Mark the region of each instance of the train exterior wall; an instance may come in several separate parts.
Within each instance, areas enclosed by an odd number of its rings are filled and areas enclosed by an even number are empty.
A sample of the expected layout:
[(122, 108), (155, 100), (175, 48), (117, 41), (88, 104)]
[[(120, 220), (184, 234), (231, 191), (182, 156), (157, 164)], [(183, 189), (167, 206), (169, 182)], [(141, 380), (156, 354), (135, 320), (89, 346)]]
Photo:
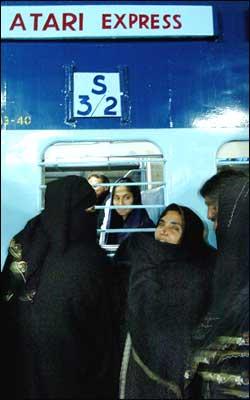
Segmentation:
[[(221, 126), (218, 122), (224, 111), (239, 112), (243, 115), (248, 114), (248, 1), (174, 1), (171, 5), (212, 5), (215, 34), (210, 38), (146, 39), (44, 40), (5, 40), (2, 44), (2, 77), (1, 86), (2, 108), (2, 258), (6, 256), (8, 243), (12, 236), (23, 227), (24, 223), (40, 211), (41, 162), (45, 149), (53, 143), (65, 141), (148, 140), (159, 146), (166, 161), (165, 178), (167, 182), (167, 202), (175, 201), (192, 207), (205, 219), (206, 209), (197, 191), (203, 181), (216, 172), (216, 153), (223, 143), (233, 140), (247, 140), (247, 121), (243, 118), (237, 121), (230, 117)], [(79, 72), (122, 72), (122, 89), (126, 92), (123, 118), (70, 118), (70, 74), (72, 70)], [(88, 1), (74, 2), (54, 0), (49, 2), (1, 1), (2, 6), (46, 5), (100, 5), (131, 4), (131, 2), (94, 2)], [(132, 3), (146, 7), (154, 5), (169, 5), (170, 1), (138, 1)]]
[[(213, 6), (215, 33), (215, 37), (204, 39), (191, 38), (174, 40), (162, 39), (92, 40), (44, 40), (28, 41), (18, 40), (2, 42), (2, 92), (6, 94), (3, 112), (8, 118), (8, 129), (72, 129), (72, 125), (65, 123), (65, 69), (74, 63), (76, 71), (97, 72), (108, 72), (123, 68), (127, 68), (128, 116), (124, 122), (117, 118), (79, 118), (73, 129), (161, 128), (192, 128), (197, 120), (220, 112), (226, 107), (232, 109), (238, 108), (248, 113), (248, 46), (249, 42), (248, 25), (248, 1), (192, 1), (178, 2), (160, 1), (132, 2), (142, 6), (167, 4), (208, 5)], [(3, 1), (1, 5), (43, 4), (64, 5), (77, 3), (68, 1), (40, 2)], [(82, 2), (80, 4), (130, 4), (131, 2)], [(31, 123), (26, 123), (17, 117), (31, 117)]]

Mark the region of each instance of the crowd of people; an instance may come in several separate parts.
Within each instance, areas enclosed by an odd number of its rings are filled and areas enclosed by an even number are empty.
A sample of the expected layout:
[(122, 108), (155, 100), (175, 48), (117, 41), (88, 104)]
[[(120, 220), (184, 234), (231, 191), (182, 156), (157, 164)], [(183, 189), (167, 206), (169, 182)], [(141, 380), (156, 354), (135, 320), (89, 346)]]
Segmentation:
[[(204, 223), (194, 210), (180, 204), (169, 204), (154, 224), (144, 207), (130, 207), (142, 205), (140, 188), (128, 178), (120, 178), (110, 190), (109, 179), (103, 175), (93, 174), (86, 179), (78, 176), (69, 176), (47, 183), (44, 210), (28, 222), (22, 231), (15, 235), (10, 243), (8, 256), (1, 274), (2, 342), (2, 390), (6, 390), (9, 398), (28, 399), (73, 399), (77, 398), (138, 399), (218, 399), (248, 398), (249, 382), (249, 306), (249, 179), (243, 172), (230, 169), (216, 173), (199, 190), (208, 208), (207, 218), (213, 221), (217, 239), (217, 249), (206, 243)], [(113, 258), (108, 257), (98, 242), (97, 231), (100, 227), (108, 230), (104, 237), (104, 244), (118, 244), (118, 249)], [(144, 228), (144, 232), (129, 233), (129, 228)], [(95, 205), (110, 205), (115, 207), (95, 210)]]

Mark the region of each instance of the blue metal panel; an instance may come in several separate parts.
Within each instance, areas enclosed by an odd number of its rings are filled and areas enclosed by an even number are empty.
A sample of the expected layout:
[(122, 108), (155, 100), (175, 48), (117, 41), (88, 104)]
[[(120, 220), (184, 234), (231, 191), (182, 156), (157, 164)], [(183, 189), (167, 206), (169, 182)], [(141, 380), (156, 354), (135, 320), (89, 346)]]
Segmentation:
[[(248, 22), (247, 17), (248, 1), (193, 1), (188, 4), (199, 5), (213, 5), (214, 15), (218, 37), (212, 40), (201, 39), (173, 40), (115, 40), (25, 41), (5, 41), (2, 46), (2, 92), (7, 97), (3, 112), (8, 123), (6, 129), (71, 129), (72, 125), (65, 124), (65, 66), (69, 66), (74, 60), (76, 71), (97, 72), (116, 71), (119, 66), (128, 67), (128, 87), (131, 110), (130, 121), (125, 123), (118, 118), (84, 118), (78, 120), (75, 129), (106, 128), (173, 128), (193, 127), (194, 121), (203, 118), (212, 113), (216, 115), (226, 108), (248, 112)], [(50, 2), (21, 2), (3, 1), (2, 5), (49, 4), (69, 4), (69, 2), (58, 1)], [(140, 1), (133, 4), (169, 4), (169, 1), (154, 2), (150, 1)], [(82, 1), (74, 4), (105, 4), (105, 1), (99, 2)], [(187, 4), (186, 2), (171, 2), (171, 4)], [(122, 0), (119, 4), (132, 4)], [(20, 116), (29, 118), (24, 121)], [(118, 2), (107, 2), (112, 5)]]
[[(150, 140), (160, 147), (167, 161), (165, 173), (167, 184), (167, 203), (174, 201), (193, 207), (205, 220), (206, 208), (197, 191), (203, 181), (216, 172), (216, 153), (222, 144), (231, 140), (247, 140), (247, 132), (245, 119), (234, 120), (232, 112), (225, 122), (228, 129), (216, 128), (216, 116), (220, 116), (224, 109), (248, 114), (248, 1), (175, 1), (170, 4), (195, 5), (213, 5), (216, 37), (211, 39), (148, 40), (74, 40), (4, 41), (1, 47), (2, 57), (2, 78), (1, 87), (3, 130), (2, 141), (2, 184), (3, 189), (2, 222), (2, 255), (5, 256), (8, 242), (12, 235), (21, 229), (26, 221), (39, 212), (41, 173), (39, 162), (46, 147), (58, 141), (91, 140), (103, 141), (114, 140)], [(76, 71), (95, 72), (127, 71), (128, 109), (128, 120), (123, 121), (118, 118), (80, 118), (76, 125), (65, 123), (68, 105), (65, 91), (67, 87), (65, 73), (74, 62)], [(130, 1), (109, 2), (101, 1), (96, 2), (86, 1), (71, 2), (57, 0), (49, 1), (2, 1), (1, 5), (76, 4), (131, 4)], [(161, 4), (169, 5), (170, 1), (138, 1), (132, 3), (143, 5)], [(206, 128), (193, 129), (197, 120), (208, 121)], [(214, 116), (209, 123), (209, 116)]]
[[(167, 184), (167, 194), (166, 203), (175, 202), (188, 206), (195, 210), (205, 219), (206, 209), (204, 202), (197, 192), (202, 183), (216, 172), (216, 154), (218, 150), (224, 143), (235, 139), (242, 140), (247, 140), (247, 129), (233, 129), (209, 129), (205, 130), (191, 129), (160, 129), (152, 131), (151, 129), (105, 130), (89, 130), (85, 131), (77, 130), (21, 131), (17, 130), (2, 132), (2, 209), (2, 258), (5, 259), (8, 244), (12, 236), (20, 230), (28, 220), (40, 212), (41, 200), (40, 186), (41, 182), (41, 169), (39, 164), (42, 160), (45, 149), (56, 142), (91, 141), (123, 140), (132, 141), (152, 141), (162, 151), (163, 157), (167, 160), (165, 170), (165, 180)], [(210, 241), (214, 242), (210, 221)]]

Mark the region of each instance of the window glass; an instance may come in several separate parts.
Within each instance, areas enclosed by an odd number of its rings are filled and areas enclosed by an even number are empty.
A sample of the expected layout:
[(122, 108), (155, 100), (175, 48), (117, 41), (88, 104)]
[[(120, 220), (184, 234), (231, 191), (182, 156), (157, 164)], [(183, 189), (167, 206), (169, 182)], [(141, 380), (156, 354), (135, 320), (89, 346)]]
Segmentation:
[(234, 141), (223, 144), (217, 153), (217, 167), (218, 171), (224, 168), (232, 168), (242, 170), (247, 174), (249, 174), (249, 141)]

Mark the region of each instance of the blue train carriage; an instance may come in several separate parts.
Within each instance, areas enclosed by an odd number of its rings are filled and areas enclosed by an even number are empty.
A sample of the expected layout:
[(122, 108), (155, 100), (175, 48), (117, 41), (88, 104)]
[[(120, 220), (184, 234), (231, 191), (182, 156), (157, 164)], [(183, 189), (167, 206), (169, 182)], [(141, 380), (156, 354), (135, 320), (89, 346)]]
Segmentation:
[[(2, 186), (2, 263), (5, 258), (10, 238), (23, 227), (27, 220), (39, 213), (43, 206), (44, 189), (49, 181), (68, 174), (86, 176), (92, 171), (102, 172), (110, 178), (111, 187), (119, 176), (130, 176), (141, 186), (144, 204), (155, 222), (161, 210), (172, 201), (192, 207), (206, 220), (206, 208), (197, 191), (205, 180), (226, 165), (246, 169), (248, 164), (248, 1), (78, 1), (1, 1), (2, 54), (1, 110)], [(213, 231), (208, 223), (210, 243), (215, 243)]]

